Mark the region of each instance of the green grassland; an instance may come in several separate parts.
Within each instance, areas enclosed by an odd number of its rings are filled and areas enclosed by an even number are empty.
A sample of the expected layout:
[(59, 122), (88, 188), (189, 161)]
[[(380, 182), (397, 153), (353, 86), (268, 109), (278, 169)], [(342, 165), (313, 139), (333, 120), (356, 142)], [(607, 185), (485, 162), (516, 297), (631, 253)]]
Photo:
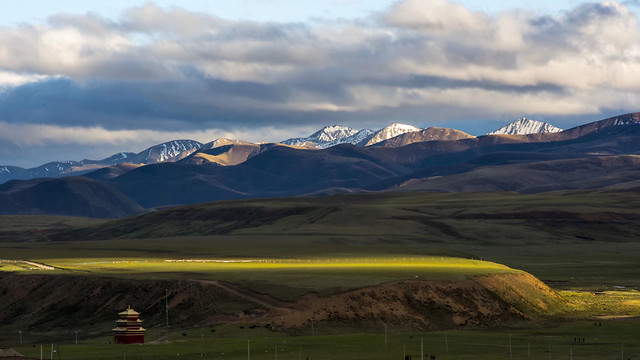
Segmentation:
[[(603, 359), (638, 358), (640, 354), (637, 336), (640, 331), (640, 322), (603, 320), (593, 321), (573, 322), (545, 328), (522, 328), (433, 332), (398, 332), (388, 327), (386, 336), (382, 323), (376, 332), (333, 335), (325, 334), (322, 328), (317, 328), (315, 336), (308, 334), (293, 337), (262, 328), (250, 329), (246, 326), (236, 325), (228, 327), (203, 328), (176, 329), (169, 332), (169, 343), (163, 340), (142, 345), (114, 345), (110, 336), (87, 339), (80, 332), (78, 346), (75, 342), (73, 331), (58, 334), (58, 340), (53, 343), (56, 357), (67, 359), (178, 359), (182, 358), (229, 359), (247, 359), (250, 351), (250, 359), (276, 359), (276, 348), (278, 359), (380, 359), (404, 359), (403, 355), (412, 355), (412, 359), (419, 359), (421, 353), (441, 359), (459, 360), (466, 359), (568, 359), (571, 352), (575, 359)], [(44, 358), (50, 358), (51, 342), (38, 342), (37, 334), (23, 333), (23, 341), (31, 345), (15, 348), (25, 355), (40, 358), (40, 344), (43, 343)], [(146, 336), (148, 340), (163, 339), (165, 332), (161, 329), (151, 329)]]
[[(526, 195), (510, 193), (456, 194), (432, 193), (345, 195), (321, 198), (260, 199), (216, 202), (154, 212), (134, 218), (98, 223), (86, 219), (86, 227), (79, 226), (83, 219), (74, 220), (76, 230), (55, 229), (38, 241), (11, 241), (30, 231), (31, 220), (21, 233), (13, 218), (0, 217), (0, 227), (6, 222), (13, 222), (14, 237), (0, 237), (0, 251), (4, 259), (117, 258), (272, 258), (276, 259), (325, 257), (436, 256), (482, 259), (529, 272), (555, 287), (566, 289), (606, 289), (617, 285), (640, 288), (640, 233), (640, 194), (633, 192), (567, 192)], [(61, 220), (52, 219), (52, 226)]]
[[(449, 351), (445, 351), (443, 343), (444, 332), (416, 333), (389, 330), (387, 347), (381, 332), (332, 335), (328, 329), (318, 328), (314, 337), (262, 329), (253, 330), (219, 327), (214, 334), (207, 328), (172, 330), (170, 344), (119, 347), (108, 344), (109, 336), (86, 339), (76, 346), (68, 340), (60, 340), (60, 352), (65, 358), (102, 359), (123, 357), (160, 359), (185, 357), (246, 359), (246, 339), (253, 341), (253, 359), (273, 359), (275, 345), (283, 345), (278, 354), (280, 359), (352, 359), (402, 359), (403, 349), (419, 358), (419, 337), (438, 359), (509, 359), (509, 338), (511, 334), (513, 359), (565, 359), (571, 350), (576, 358), (620, 359), (624, 348), (626, 358), (640, 358), (640, 344), (634, 334), (640, 333), (640, 241), (640, 194), (634, 192), (592, 191), (526, 195), (509, 193), (459, 194), (431, 193), (392, 193), (306, 198), (265, 199), (216, 202), (153, 212), (124, 220), (67, 219), (56, 217), (0, 217), (0, 259), (29, 260), (57, 267), (55, 271), (35, 270), (20, 263), (0, 263), (0, 270), (23, 274), (94, 275), (122, 278), (223, 280), (291, 301), (309, 292), (326, 294), (403, 279), (453, 280), (484, 274), (527, 271), (559, 291), (566, 304), (545, 321), (489, 331), (448, 331)], [(39, 357), (39, 348), (21, 347), (21, 353)], [(162, 328), (150, 328), (150, 339), (162, 337)], [(28, 342), (53, 341), (49, 333)], [(8, 338), (7, 327), (0, 327), (0, 337)], [(589, 341), (575, 343), (577, 336)]]
[[(39, 271), (51, 275), (90, 275), (140, 279), (179, 279), (220, 280), (247, 286), (257, 291), (285, 300), (294, 300), (310, 292), (316, 292), (325, 295), (335, 292), (377, 285), (382, 283), (407, 279), (449, 280), (465, 279), (470, 276), (518, 272), (500, 264), (477, 260), (443, 257), (407, 257), (377, 257), (285, 259), (177, 259), (137, 258), (133, 259), (113, 258), (86, 258), (36, 259), (40, 263), (55, 267), (53, 271)], [(19, 271), (24, 274), (32, 274), (39, 270), (21, 264), (19, 268), (15, 262), (7, 271)]]

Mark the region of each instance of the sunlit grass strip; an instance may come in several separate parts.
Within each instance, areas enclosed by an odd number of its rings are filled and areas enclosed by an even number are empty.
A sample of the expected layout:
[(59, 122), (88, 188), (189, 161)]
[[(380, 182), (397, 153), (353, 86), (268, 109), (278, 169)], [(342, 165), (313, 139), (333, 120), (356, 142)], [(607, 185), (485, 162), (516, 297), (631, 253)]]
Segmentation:
[(54, 268), (50, 266), (39, 263), (35, 263), (30, 261), (20, 260), (4, 260), (0, 259), (0, 271), (11, 272), (20, 271), (43, 270), (54, 270)]
[(47, 260), (47, 263), (56, 267), (71, 270), (81, 270), (90, 271), (94, 270), (113, 271), (121, 270), (142, 271), (198, 271), (213, 270), (217, 271), (234, 270), (268, 270), (305, 269), (309, 270), (352, 269), (376, 269), (451, 270), (458, 272), (465, 269), (475, 273), (479, 271), (496, 272), (515, 272), (515, 270), (503, 265), (487, 261), (444, 257), (382, 257), (372, 258), (327, 258), (305, 259), (61, 259)]
[(624, 290), (606, 291), (595, 292), (591, 291), (560, 291), (559, 293), (567, 302), (569, 312), (579, 317), (589, 316), (593, 317), (604, 316), (621, 317), (640, 316), (640, 291), (629, 289)]

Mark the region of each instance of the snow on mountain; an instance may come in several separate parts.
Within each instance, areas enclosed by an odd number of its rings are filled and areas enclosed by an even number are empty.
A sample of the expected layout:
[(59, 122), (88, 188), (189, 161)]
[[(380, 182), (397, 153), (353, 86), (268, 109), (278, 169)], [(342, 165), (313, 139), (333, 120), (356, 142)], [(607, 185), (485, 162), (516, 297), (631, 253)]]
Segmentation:
[(336, 125), (331, 126), (327, 126), (307, 137), (297, 138), (292, 138), (282, 141), (282, 144), (294, 146), (313, 146), (319, 148), (324, 148), (332, 146), (326, 144), (332, 143), (335, 145), (342, 143), (339, 140), (349, 137), (358, 133), (358, 130), (346, 126)]
[(368, 146), (394, 137), (408, 132), (419, 131), (419, 128), (409, 125), (395, 123), (387, 127), (376, 132), (369, 129), (365, 129), (358, 131), (350, 127), (337, 125), (325, 127), (313, 134), (307, 137), (295, 138), (291, 138), (281, 142), (283, 144), (295, 146), (307, 146), (322, 149), (345, 143), (348, 143), (360, 146)]
[(372, 138), (375, 132), (369, 129), (363, 129), (352, 135), (344, 138), (337, 139), (331, 142), (325, 144), (320, 148), (327, 148), (341, 144), (348, 143), (359, 146), (362, 146)]
[(420, 131), (421, 129), (411, 125), (402, 124), (394, 123), (382, 129), (375, 133), (372, 137), (364, 146), (369, 146), (380, 142), (409, 132)]
[(522, 135), (538, 133), (554, 133), (563, 131), (564, 130), (544, 122), (528, 119), (523, 117), (494, 131), (487, 134), (488, 135), (506, 134), (509, 135)]
[(201, 148), (203, 144), (199, 142), (191, 140), (176, 140), (160, 144), (147, 149), (140, 154), (147, 154), (142, 161), (137, 161), (137, 163), (142, 163), (146, 164), (170, 161), (176, 161), (187, 156)]

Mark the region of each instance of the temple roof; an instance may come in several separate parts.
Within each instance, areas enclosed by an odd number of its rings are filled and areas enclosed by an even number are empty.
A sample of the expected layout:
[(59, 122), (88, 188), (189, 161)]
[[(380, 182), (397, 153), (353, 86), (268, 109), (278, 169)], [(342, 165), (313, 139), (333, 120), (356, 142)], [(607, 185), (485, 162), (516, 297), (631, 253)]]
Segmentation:
[(139, 313), (134, 310), (129, 306), (128, 307), (125, 311), (119, 312), (119, 315), (124, 316), (137, 316), (141, 314)]

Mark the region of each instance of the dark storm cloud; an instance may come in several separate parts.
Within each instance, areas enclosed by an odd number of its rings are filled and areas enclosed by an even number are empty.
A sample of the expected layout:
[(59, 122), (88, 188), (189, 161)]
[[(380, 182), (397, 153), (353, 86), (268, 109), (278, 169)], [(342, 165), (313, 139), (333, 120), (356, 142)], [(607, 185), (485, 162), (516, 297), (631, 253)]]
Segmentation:
[[(162, 83), (144, 82), (129, 83), (125, 82), (92, 82), (80, 85), (68, 79), (55, 79), (28, 84), (15, 88), (0, 96), (0, 112), (5, 122), (43, 124), (69, 126), (99, 126), (109, 129), (155, 129), (160, 128), (172, 131), (179, 130), (200, 129), (206, 126), (221, 128), (231, 128), (227, 122), (235, 124), (239, 121), (248, 126), (261, 126), (268, 125), (269, 119), (273, 117), (284, 123), (294, 122), (301, 114), (295, 111), (264, 110), (261, 114), (241, 106), (236, 106), (242, 98), (246, 99), (285, 103), (291, 92), (285, 85), (270, 86), (251, 82), (230, 82), (213, 79), (203, 79), (200, 84), (169, 82)], [(236, 99), (228, 105), (228, 99)]]

